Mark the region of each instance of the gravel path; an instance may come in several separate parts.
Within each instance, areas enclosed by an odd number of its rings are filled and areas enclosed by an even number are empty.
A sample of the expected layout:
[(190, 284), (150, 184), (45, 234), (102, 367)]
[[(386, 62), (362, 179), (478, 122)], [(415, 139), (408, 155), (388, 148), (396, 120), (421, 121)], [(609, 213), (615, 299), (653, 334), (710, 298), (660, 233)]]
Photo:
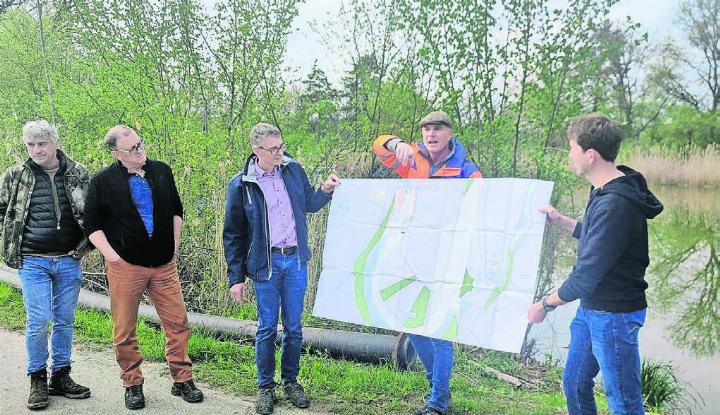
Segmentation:
[[(128, 411), (124, 405), (124, 391), (119, 375), (119, 370), (112, 350), (96, 350), (84, 345), (75, 345), (73, 352), (74, 362), (72, 376), (77, 382), (90, 388), (92, 393), (90, 398), (82, 400), (73, 400), (51, 395), (49, 406), (43, 411), (29, 411), (25, 406), (29, 389), (29, 380), (25, 373), (26, 360), (24, 350), (24, 338), (20, 334), (0, 329), (0, 414), (6, 415), (17, 414), (70, 414), (75, 415), (88, 414), (99, 415), (125, 413), (142, 414), (169, 414), (173, 415), (190, 414), (254, 414), (254, 399), (234, 396), (219, 390), (213, 390), (208, 385), (198, 384), (205, 394), (204, 403), (190, 404), (170, 394), (171, 381), (165, 364), (144, 361), (142, 366), (145, 379), (144, 392), (146, 399), (146, 406), (144, 410), (136, 411)], [(276, 407), (275, 414), (282, 415), (299, 415), (322, 414), (311, 408), (307, 410), (296, 409), (280, 394), (280, 401)]]

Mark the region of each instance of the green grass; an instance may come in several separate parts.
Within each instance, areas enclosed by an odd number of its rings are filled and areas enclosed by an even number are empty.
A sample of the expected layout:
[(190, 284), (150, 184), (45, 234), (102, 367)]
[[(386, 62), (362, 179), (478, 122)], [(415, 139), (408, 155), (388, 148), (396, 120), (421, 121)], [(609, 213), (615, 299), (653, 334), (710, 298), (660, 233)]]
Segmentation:
[[(310, 392), (314, 402), (325, 410), (346, 414), (376, 414), (409, 413), (421, 404), (421, 397), (427, 390), (426, 380), (421, 370), (401, 371), (389, 365), (372, 365), (332, 359), (321, 355), (305, 353), (302, 357), (299, 379)], [(456, 361), (452, 382), (454, 406), (449, 414), (482, 414), (553, 415), (564, 412), (565, 402), (559, 387), (559, 369), (553, 369), (539, 390), (518, 389), (483, 373), (482, 366), (489, 366), (508, 374), (526, 378), (531, 376), (521, 364), (504, 353), (488, 351), (478, 353), (461, 347), (456, 354)], [(188, 351), (194, 362), (194, 377), (198, 380), (244, 396), (253, 396), (256, 391), (256, 371), (253, 345), (210, 337), (195, 331), (189, 340)], [(108, 315), (101, 312), (79, 308), (76, 313), (75, 340), (94, 347), (111, 347), (112, 324)], [(24, 325), (24, 313), (21, 294), (8, 285), (0, 283), (0, 326), (21, 332)], [(141, 320), (136, 331), (143, 355), (149, 361), (164, 361), (164, 338), (161, 331)], [(604, 402), (598, 402), (604, 408)]]
[(11, 330), (23, 330), (25, 323), (25, 315), (22, 301), (22, 295), (7, 284), (0, 283), (0, 324), (4, 327)]
[(686, 413), (694, 404), (692, 397), (680, 383), (675, 375), (675, 369), (670, 363), (644, 360), (641, 367), (641, 376), (643, 391), (644, 402), (649, 411), (665, 414)]

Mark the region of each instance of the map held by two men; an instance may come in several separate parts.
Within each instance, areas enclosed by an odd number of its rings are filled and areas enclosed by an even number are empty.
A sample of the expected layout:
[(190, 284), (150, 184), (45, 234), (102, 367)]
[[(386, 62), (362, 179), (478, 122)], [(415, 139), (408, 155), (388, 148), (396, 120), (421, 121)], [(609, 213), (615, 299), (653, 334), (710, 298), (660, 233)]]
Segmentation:
[(553, 182), (525, 179), (440, 179), (408, 180), (346, 179), (335, 192), (329, 215), (322, 268), (313, 314), (320, 317), (439, 338), (502, 351), (519, 352), (527, 325), (526, 314), (534, 296), (546, 216), (537, 210), (549, 204)]

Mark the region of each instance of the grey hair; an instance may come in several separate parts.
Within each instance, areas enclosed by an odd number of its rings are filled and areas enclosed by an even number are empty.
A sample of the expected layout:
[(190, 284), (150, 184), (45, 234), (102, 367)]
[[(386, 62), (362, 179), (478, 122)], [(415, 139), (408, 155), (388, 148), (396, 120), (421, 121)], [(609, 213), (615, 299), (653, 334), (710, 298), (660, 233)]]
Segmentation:
[(120, 124), (113, 127), (109, 129), (104, 138), (105, 143), (110, 151), (117, 150), (117, 140), (121, 138), (125, 137), (135, 132), (135, 130), (125, 125)]
[(45, 120), (35, 120), (26, 122), (22, 130), (22, 138), (50, 138), (53, 142), (57, 142), (59, 139), (59, 135), (58, 131), (56, 127)]
[(267, 123), (258, 123), (251, 129), (250, 136), (250, 141), (252, 146), (256, 147), (261, 146), (264, 139), (270, 137), (281, 137), (281, 132), (277, 127)]

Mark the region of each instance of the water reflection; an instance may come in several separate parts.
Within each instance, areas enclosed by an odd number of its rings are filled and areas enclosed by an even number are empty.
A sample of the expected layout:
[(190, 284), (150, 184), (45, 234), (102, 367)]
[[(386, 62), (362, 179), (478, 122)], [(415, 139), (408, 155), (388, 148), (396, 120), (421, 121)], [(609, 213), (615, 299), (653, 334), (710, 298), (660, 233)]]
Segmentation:
[(720, 288), (720, 192), (700, 189), (676, 188), (660, 188), (654, 190), (665, 206), (665, 212), (650, 223), (651, 264), (648, 277), (650, 285), (649, 294), (651, 304), (671, 316), (672, 320), (667, 327), (667, 333), (676, 347), (689, 350), (700, 356), (711, 356), (720, 351), (720, 300), (718, 295)]

